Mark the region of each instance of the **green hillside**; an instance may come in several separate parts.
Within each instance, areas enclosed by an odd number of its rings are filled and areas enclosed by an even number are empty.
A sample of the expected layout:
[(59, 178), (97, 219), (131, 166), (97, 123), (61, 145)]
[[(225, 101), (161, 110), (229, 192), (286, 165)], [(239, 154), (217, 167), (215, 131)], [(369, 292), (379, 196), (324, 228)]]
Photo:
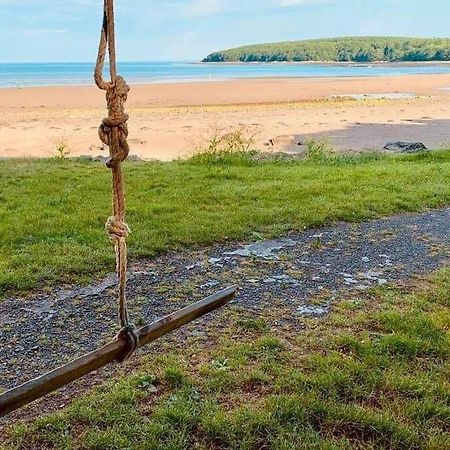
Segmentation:
[(348, 37), (346, 38), (336, 38), (294, 41), (245, 46), (211, 53), (202, 62), (291, 62), (314, 61), (341, 62), (366, 62), (383, 61), (387, 62), (406, 61), (450, 61), (450, 38), (415, 38), (393, 37)]

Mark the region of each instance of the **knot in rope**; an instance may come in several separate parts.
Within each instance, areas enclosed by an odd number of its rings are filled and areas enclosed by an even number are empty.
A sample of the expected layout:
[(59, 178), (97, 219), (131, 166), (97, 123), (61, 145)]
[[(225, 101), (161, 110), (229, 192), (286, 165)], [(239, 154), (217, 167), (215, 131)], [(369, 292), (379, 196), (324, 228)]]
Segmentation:
[(135, 352), (139, 347), (139, 334), (138, 330), (134, 324), (128, 324), (121, 329), (117, 335), (116, 338), (120, 340), (124, 340), (127, 344), (127, 346), (124, 352), (117, 360), (117, 362), (121, 363), (129, 359)]
[(118, 240), (122, 238), (127, 238), (131, 234), (131, 230), (125, 222), (117, 220), (115, 216), (110, 216), (105, 224), (105, 228), (110, 238), (113, 242)]
[(107, 163), (107, 167), (111, 168), (126, 160), (129, 154), (129, 146), (127, 141), (128, 135), (128, 128), (127, 123), (129, 116), (125, 112), (124, 105), (127, 99), (130, 89), (123, 77), (117, 76), (114, 83), (109, 84), (106, 89), (106, 96), (108, 112), (108, 117), (103, 119), (98, 131), (101, 141), (106, 145), (110, 147), (110, 157)]

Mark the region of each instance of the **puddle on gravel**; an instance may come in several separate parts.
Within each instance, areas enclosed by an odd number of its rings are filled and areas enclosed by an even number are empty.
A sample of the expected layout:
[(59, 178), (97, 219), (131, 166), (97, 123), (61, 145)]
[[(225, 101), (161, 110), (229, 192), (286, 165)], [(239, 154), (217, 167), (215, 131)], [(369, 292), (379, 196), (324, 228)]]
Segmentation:
[(115, 286), (117, 282), (117, 278), (115, 274), (111, 274), (106, 278), (98, 283), (92, 284), (88, 286), (84, 287), (78, 287), (74, 289), (70, 290), (64, 290), (57, 293), (56, 301), (64, 301), (72, 299), (78, 297), (88, 297), (101, 294), (107, 290)]
[(253, 257), (251, 256), (266, 259), (275, 259), (278, 257), (274, 253), (285, 248), (289, 247), (293, 247), (297, 244), (291, 239), (286, 239), (260, 241), (259, 242), (244, 246), (244, 247), (231, 252), (227, 252), (224, 254), (230, 256)]

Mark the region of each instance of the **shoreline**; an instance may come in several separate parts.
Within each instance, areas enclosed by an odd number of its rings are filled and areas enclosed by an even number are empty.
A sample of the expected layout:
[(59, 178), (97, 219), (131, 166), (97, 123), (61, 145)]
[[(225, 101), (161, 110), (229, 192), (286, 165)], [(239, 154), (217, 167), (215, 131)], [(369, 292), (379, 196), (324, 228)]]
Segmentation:
[[(380, 74), (370, 75), (355, 75), (323, 76), (319, 75), (313, 76), (300, 76), (296, 75), (290, 76), (286, 75), (276, 76), (229, 77), (190, 78), (186, 77), (175, 78), (157, 79), (153, 81), (149, 80), (144, 81), (132, 80), (127, 83), (131, 86), (143, 86), (166, 85), (211, 83), (249, 81), (259, 81), (282, 80), (288, 81), (295, 80), (331, 80), (335, 81), (353, 79), (378, 79), (404, 77), (419, 77), (442, 76), (450, 76), (450, 74), (432, 73), (415, 73), (411, 74), (381, 75)], [(66, 87), (73, 88), (94, 86), (93, 76), (91, 81), (72, 83), (48, 84), (41, 84), (21, 86), (0, 86), (0, 92), (7, 90), (19, 90), (46, 88), (62, 88)], [(227, 63), (210, 63), (213, 64), (229, 64)]]
[[(205, 70), (195, 71), (188, 73), (177, 73), (177, 69), (170, 73), (161, 74), (152, 77), (152, 73), (144, 71), (140, 75), (131, 69), (125, 69), (126, 65), (135, 65), (149, 66), (153, 64), (157, 67), (159, 63), (131, 62), (123, 62), (122, 71), (130, 84), (137, 85), (224, 82), (248, 80), (285, 79), (343, 79), (366, 78), (382, 78), (424, 75), (428, 76), (441, 75), (450, 75), (447, 71), (450, 65), (450, 61), (398, 62), (370, 62), (364, 63), (350, 62), (317, 61), (255, 62), (185, 62), (161, 63), (161, 65), (178, 65), (211, 67), (211, 74)], [(15, 69), (7, 69), (6, 78), (0, 81), (0, 92), (9, 89), (25, 89), (43, 87), (71, 87), (88, 86), (92, 84), (93, 75), (91, 73), (92, 63), (66, 63), (69, 65), (85, 67), (79, 74), (64, 73), (61, 82), (56, 73), (40, 77), (33, 78), (33, 73), (26, 74), (18, 70), (16, 79), (14, 76)], [(241, 71), (216, 70), (212, 68), (236, 66), (241, 67), (280, 67), (278, 74), (272, 74), (275, 70), (248, 70), (247, 75)], [(0, 69), (4, 66), (65, 66), (65, 63), (0, 63)], [(320, 70), (312, 70), (305, 73), (282, 69), (282, 67), (297, 67), (311, 67), (316, 66)], [(334, 74), (332, 70), (326, 71), (325, 67), (348, 68), (348, 74), (338, 70)], [(400, 74), (394, 70), (383, 72), (383, 68), (399, 68)], [(435, 67), (436, 69), (427, 72), (424, 68)], [(407, 68), (412, 70), (400, 71)]]
[[(129, 83), (132, 89), (127, 103), (128, 107), (147, 107), (145, 108), (180, 106), (222, 106), (249, 104), (286, 103), (322, 100), (342, 96), (358, 94), (413, 94), (419, 96), (450, 96), (450, 74), (407, 74), (409, 75), (374, 76), (316, 77), (262, 77), (220, 80), (167, 82), (161, 83)], [(104, 94), (93, 83), (84, 85), (67, 85), (14, 88), (1, 88), (0, 108), (21, 108), (25, 107), (46, 108), (104, 108)]]
[[(410, 77), (450, 76), (450, 74), (440, 73), (410, 73), (408, 74), (401, 73), (385, 75), (383, 74), (363, 75), (313, 75), (315, 76), (306, 75), (302, 76), (298, 75), (275, 75), (267, 76), (267, 75), (243, 77), (221, 77), (217, 76), (192, 78), (187, 77), (161, 78), (150, 80), (136, 80), (130, 79), (129, 84), (136, 86), (176, 84), (188, 84), (243, 81), (274, 80), (332, 80), (385, 78)], [(92, 81), (54, 84), (38, 84), (3, 86), (0, 85), (0, 92), (11, 89), (16, 90), (41, 88), (82, 87), (90, 86), (94, 84), (92, 75)], [(240, 64), (246, 65), (249, 64), (263, 65), (274, 64), (290, 64), (294, 65), (301, 64), (311, 64), (309, 63), (277, 63), (190, 63), (195, 64), (229, 65)], [(374, 64), (313, 63), (319, 65), (345, 65), (351, 67), (370, 67)], [(404, 66), (409, 67), (422, 66), (422, 64), (411, 64), (405, 63)], [(389, 63), (384, 64), (380, 63), (379, 65), (389, 67)], [(450, 65), (450, 61), (439, 65)]]

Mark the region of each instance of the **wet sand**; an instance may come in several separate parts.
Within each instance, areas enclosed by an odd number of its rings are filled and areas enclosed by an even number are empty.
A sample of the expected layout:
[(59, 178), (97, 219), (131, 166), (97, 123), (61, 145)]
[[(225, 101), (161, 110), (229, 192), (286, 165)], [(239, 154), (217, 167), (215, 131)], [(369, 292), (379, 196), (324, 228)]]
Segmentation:
[[(377, 78), (261, 79), (189, 83), (133, 85), (127, 107), (130, 117), (130, 142), (132, 153), (142, 158), (168, 160), (189, 155), (206, 145), (209, 137), (216, 132), (223, 134), (240, 127), (249, 136), (254, 138), (253, 148), (271, 151), (286, 150), (296, 152), (307, 139), (326, 137), (336, 149), (352, 151), (382, 148), (387, 142), (397, 140), (420, 141), (431, 148), (440, 147), (450, 143), (450, 75), (416, 75)], [(101, 148), (97, 134), (97, 127), (105, 113), (104, 94), (93, 87), (40, 87), (42, 88), (0, 89), (0, 157), (46, 157), (56, 155), (58, 146), (63, 143), (72, 156), (106, 154), (106, 149)], [(362, 99), (340, 98), (356, 94), (377, 94), (374, 98)]]

